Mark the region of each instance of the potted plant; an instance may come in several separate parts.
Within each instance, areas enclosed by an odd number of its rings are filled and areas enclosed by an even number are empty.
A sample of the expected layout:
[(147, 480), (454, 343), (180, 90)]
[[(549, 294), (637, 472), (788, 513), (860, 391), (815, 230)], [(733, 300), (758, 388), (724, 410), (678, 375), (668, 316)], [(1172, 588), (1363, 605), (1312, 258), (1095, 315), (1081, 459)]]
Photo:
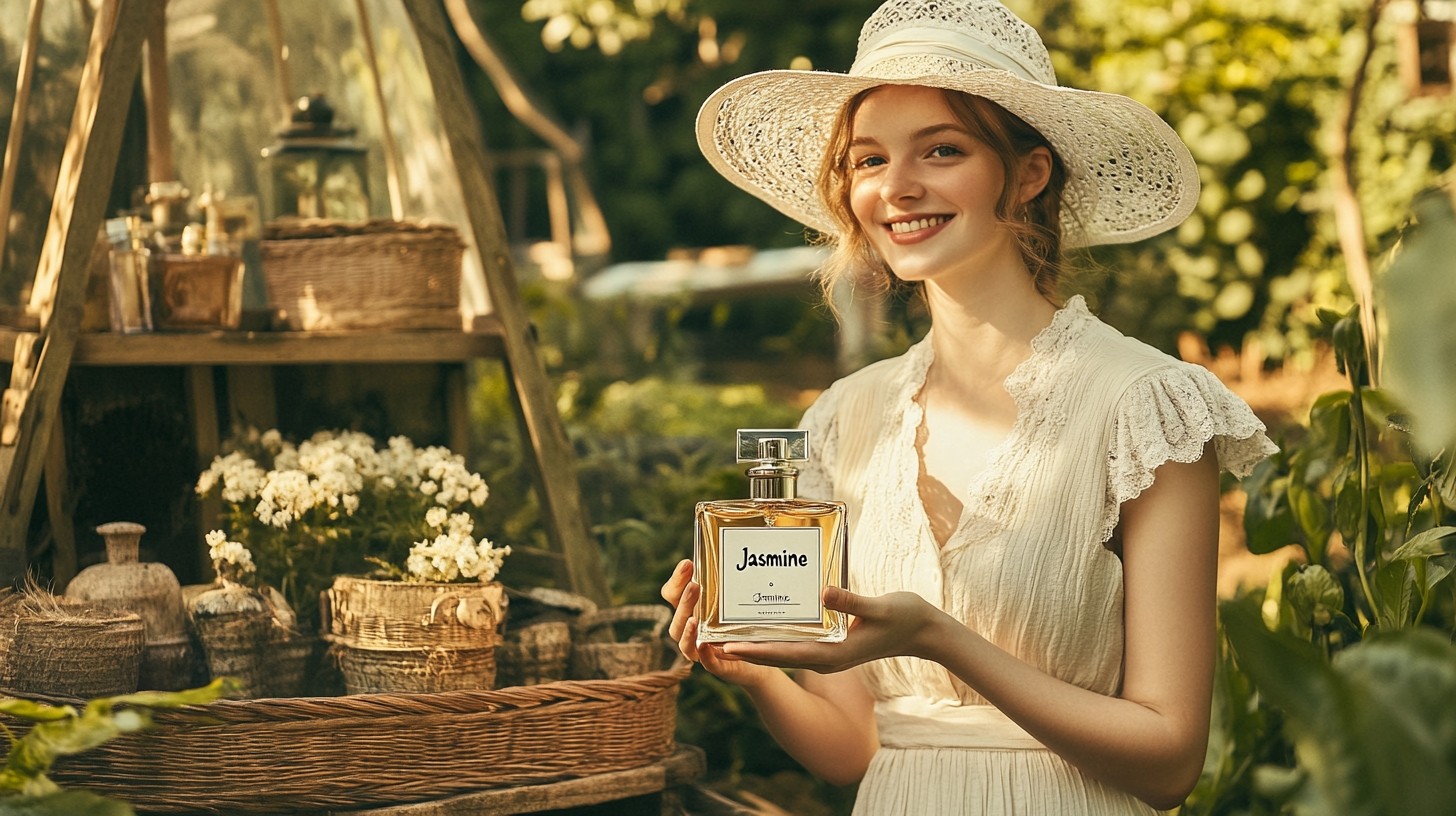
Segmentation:
[(224, 450), (199, 477), (195, 490), (199, 496), (219, 495), (224, 505), (223, 526), (226, 537), (250, 551), (259, 584), (276, 587), (297, 613), (301, 626), (313, 630), (319, 626), (319, 594), (331, 585), (335, 575), (366, 573), (380, 562), (403, 565), (414, 543), (438, 535), (427, 514), (436, 507), (449, 514), (474, 514), (490, 494), (483, 478), (466, 467), (463, 457), (439, 446), (416, 447), (407, 437), (395, 436), (381, 447), (366, 433), (326, 429), (295, 445), (276, 430), (244, 429), (234, 432)]
[(466, 513), (451, 514), (437, 506), (426, 513), (433, 535), (413, 543), (402, 565), (370, 557), (377, 570), (365, 576), (336, 576), (325, 603), (326, 637), (332, 641), (348, 692), (437, 691), (492, 688), (496, 674), (495, 657), (506, 607), (504, 587), (494, 580), (510, 548), (494, 546), (487, 538), (475, 538), (473, 519)]
[(479, 665), (490, 659), (504, 609), (504, 592), (493, 580), (509, 550), (475, 535), (476, 513), (490, 494), (483, 478), (466, 467), (463, 457), (439, 446), (418, 447), (402, 435), (391, 438), (382, 448), (366, 433), (324, 430), (295, 445), (276, 431), (242, 430), (198, 478), (198, 495), (219, 494), (225, 506), (226, 538), (249, 552), (260, 584), (277, 587), (303, 620), (333, 641), (349, 691), (388, 690), (389, 681), (350, 680), (356, 669), (418, 677), (413, 690), (438, 690), (467, 682), (455, 675), (485, 676), (485, 688), (494, 667)]
[(211, 677), (233, 677), (238, 697), (289, 697), (302, 695), (305, 682), (305, 668), (313, 639), (298, 630), (296, 614), (277, 589), (259, 582), (251, 552), (239, 542), (228, 540), (225, 533), (217, 529), (206, 535), (210, 556), (217, 578), (212, 587), (191, 595), (187, 602), (188, 617), (200, 645), (203, 658)]

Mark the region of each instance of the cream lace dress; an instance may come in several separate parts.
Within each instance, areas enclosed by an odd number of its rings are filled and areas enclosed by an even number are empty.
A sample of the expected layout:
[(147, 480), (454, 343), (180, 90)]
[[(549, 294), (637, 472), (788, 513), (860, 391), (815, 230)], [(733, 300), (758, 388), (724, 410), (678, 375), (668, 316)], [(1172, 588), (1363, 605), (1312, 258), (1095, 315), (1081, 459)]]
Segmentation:
[[(965, 511), (943, 549), (933, 540), (917, 490), (919, 463), (915, 442), (922, 412), (916, 400), (933, 357), (929, 337), (899, 357), (874, 364), (832, 385), (805, 414), (813, 459), (799, 477), (801, 496), (845, 500), (849, 508), (851, 589), (867, 596), (908, 589), (937, 605), (1007, 652), (1064, 681), (1112, 696), (1120, 687), (1124, 629), (1121, 561), (1105, 547), (1118, 521), (1119, 506), (1152, 484), (1154, 469), (1166, 461), (1195, 461), (1212, 438), (1222, 468), (1242, 476), (1275, 449), (1252, 411), (1205, 369), (1175, 359), (1119, 333), (1091, 315), (1081, 297), (1073, 297), (1034, 340), (1032, 353), (1004, 382), (1020, 411), (1010, 433), (964, 496)], [(895, 657), (856, 668), (873, 696), (881, 746), (859, 788), (855, 815), (1036, 814), (1040, 816), (1154, 813), (1147, 804), (1080, 774), (935, 662)]]

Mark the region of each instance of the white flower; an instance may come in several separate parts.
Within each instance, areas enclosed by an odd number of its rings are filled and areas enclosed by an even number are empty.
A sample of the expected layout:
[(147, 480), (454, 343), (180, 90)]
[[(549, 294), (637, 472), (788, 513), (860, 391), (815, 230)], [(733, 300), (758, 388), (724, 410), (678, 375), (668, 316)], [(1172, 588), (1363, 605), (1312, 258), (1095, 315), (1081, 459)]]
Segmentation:
[(511, 552), (509, 547), (496, 548), (488, 539), (475, 540), (470, 534), (474, 524), (466, 514), (457, 514), (450, 517), (450, 529), (431, 540), (419, 541), (414, 544), (406, 561), (406, 569), (416, 580), (446, 582), (462, 578), (473, 578), (482, 582), (491, 581), (498, 574), (504, 559)]
[(241, 543), (227, 540), (226, 534), (220, 530), (213, 530), (206, 534), (205, 540), (209, 546), (209, 556), (213, 564), (214, 571), (222, 575), (240, 576), (254, 572), (256, 568), (253, 561), (251, 552)]
[[(243, 525), (242, 537), (259, 549), (259, 571), (268, 576), (297, 570), (299, 547), (313, 547), (328, 538), (372, 548), (391, 535), (417, 535), (422, 519), (430, 539), (416, 542), (402, 565), (417, 581), (492, 580), (509, 550), (474, 538), (474, 520), (461, 510), (483, 505), (490, 493), (482, 475), (470, 471), (465, 458), (441, 446), (418, 447), (404, 436), (393, 436), (380, 448), (370, 435), (354, 431), (322, 431), (297, 444), (287, 442), (277, 430), (247, 431), (235, 435), (239, 449), (218, 457), (199, 476), (195, 488), (198, 495), (221, 495), (235, 523)], [(230, 543), (219, 530), (215, 548), (211, 534), (208, 541), (215, 557), (251, 561), (252, 556), (242, 544)]]

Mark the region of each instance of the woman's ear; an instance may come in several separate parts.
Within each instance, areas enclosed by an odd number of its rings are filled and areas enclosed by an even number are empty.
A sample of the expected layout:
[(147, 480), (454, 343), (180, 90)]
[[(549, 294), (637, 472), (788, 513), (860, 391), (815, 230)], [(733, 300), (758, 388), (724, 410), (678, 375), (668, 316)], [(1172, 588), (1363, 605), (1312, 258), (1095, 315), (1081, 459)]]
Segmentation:
[(1053, 159), (1050, 150), (1044, 146), (1036, 146), (1020, 157), (1020, 188), (1017, 203), (1022, 206), (1031, 201), (1045, 189), (1051, 177)]

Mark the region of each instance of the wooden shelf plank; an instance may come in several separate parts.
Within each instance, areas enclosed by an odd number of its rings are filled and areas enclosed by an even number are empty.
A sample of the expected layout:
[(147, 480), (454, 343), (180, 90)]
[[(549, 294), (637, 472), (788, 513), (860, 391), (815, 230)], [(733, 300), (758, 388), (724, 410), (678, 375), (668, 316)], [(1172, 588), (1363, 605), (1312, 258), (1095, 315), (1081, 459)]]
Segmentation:
[(693, 746), (679, 745), (675, 753), (657, 762), (635, 769), (552, 783), (503, 788), (455, 796), (435, 801), (362, 810), (335, 811), (333, 816), (493, 816), (497, 814), (519, 814), (579, 807), (622, 800), (626, 798), (659, 793), (701, 779), (705, 772), (705, 762), (702, 750)]
[[(501, 358), (504, 353), (501, 325), (491, 319), (477, 319), (472, 331), (408, 331), (386, 332), (346, 331), (320, 332), (244, 332), (150, 333), (127, 335), (96, 333), (78, 335), (72, 361), (74, 366), (269, 365), (446, 362), (461, 362), (483, 358)], [(0, 329), (0, 359), (10, 359), (15, 343), (22, 333), (12, 329)]]

